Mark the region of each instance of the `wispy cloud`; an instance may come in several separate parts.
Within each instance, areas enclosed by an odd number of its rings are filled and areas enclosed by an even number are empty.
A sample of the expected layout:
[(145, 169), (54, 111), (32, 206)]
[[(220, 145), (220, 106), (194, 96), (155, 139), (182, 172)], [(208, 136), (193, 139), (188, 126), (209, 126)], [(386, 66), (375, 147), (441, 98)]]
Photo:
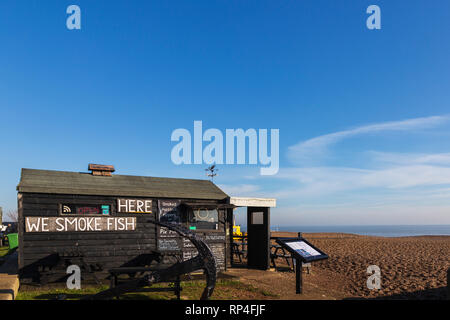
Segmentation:
[[(434, 133), (439, 129), (439, 135), (448, 134), (448, 127), (444, 126), (450, 119), (447, 115), (428, 117), (366, 125), (313, 138), (299, 143), (289, 148), (290, 160), (314, 160), (299, 162), (293, 167), (282, 167), (277, 175), (265, 179), (262, 187), (258, 189), (256, 181), (263, 181), (260, 176), (248, 180), (251, 184), (225, 188), (229, 193), (267, 196), (277, 198), (279, 207), (274, 217), (278, 223), (283, 220), (315, 224), (350, 224), (421, 223), (450, 223), (450, 166), (450, 150), (444, 149), (448, 144), (436, 142)], [(348, 148), (344, 153), (337, 147), (327, 165), (319, 164), (322, 156), (332, 151), (329, 147), (345, 139), (357, 136), (363, 138), (374, 133), (388, 133), (401, 131), (415, 134), (397, 138), (386, 147), (393, 148), (397, 142), (400, 152), (386, 152), (381, 143), (374, 144), (382, 150), (367, 150), (367, 144), (361, 143), (352, 149), (351, 157), (348, 156)], [(435, 152), (429, 152), (433, 148), (437, 148)], [(415, 137), (421, 142), (416, 144)], [(420, 147), (427, 151), (422, 153)], [(383, 134), (383, 138), (391, 135)], [(421, 135), (426, 128), (426, 134)]]
[(295, 186), (279, 192), (277, 197), (294, 197), (295, 195), (304, 197), (313, 196), (324, 196), (339, 193), (345, 191), (366, 191), (371, 189), (399, 189), (420, 187), (439, 186), (450, 184), (450, 168), (437, 166), (425, 165), (412, 165), (408, 166), (402, 166), (383, 169), (362, 169), (352, 168), (330, 167), (299, 168), (281, 169), (276, 178), (293, 181)]
[(385, 204), (381, 207), (373, 207), (365, 205), (335, 206), (323, 206), (319, 207), (297, 206), (280, 209), (275, 208), (273, 216), (278, 219), (271, 224), (288, 225), (292, 226), (293, 224), (304, 225), (366, 225), (397, 224), (402, 225), (409, 224), (413, 225), (442, 224), (450, 224), (450, 216), (448, 213), (448, 207), (440, 205), (425, 204), (421, 205), (416, 204), (412, 205), (404, 204)]
[(308, 158), (323, 156), (329, 146), (338, 142), (344, 139), (359, 135), (389, 131), (407, 131), (431, 128), (441, 125), (449, 120), (449, 116), (429, 116), (431, 117), (426, 117), (379, 123), (361, 126), (356, 128), (332, 133), (315, 137), (292, 146), (288, 147), (288, 157), (294, 161), (302, 160)]

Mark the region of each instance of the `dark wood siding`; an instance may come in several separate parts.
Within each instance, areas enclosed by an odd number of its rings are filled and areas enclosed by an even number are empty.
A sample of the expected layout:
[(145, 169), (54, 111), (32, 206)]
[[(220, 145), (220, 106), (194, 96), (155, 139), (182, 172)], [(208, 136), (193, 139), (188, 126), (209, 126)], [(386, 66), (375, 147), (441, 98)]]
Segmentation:
[[(153, 224), (147, 221), (157, 219), (158, 209), (158, 200), (164, 199), (147, 198), (152, 201), (152, 214), (116, 213), (117, 197), (99, 196), (50, 194), (32, 193), (18, 193), (19, 221), (19, 265), (21, 278), (33, 277), (38, 271), (41, 264), (45, 265), (50, 257), (66, 252), (73, 251), (76, 247), (83, 255), (86, 263), (94, 265), (100, 265), (104, 271), (112, 267), (146, 265), (151, 262), (157, 264), (154, 253), (157, 249), (159, 229)], [(53, 217), (60, 216), (60, 204), (103, 204), (111, 206), (110, 217), (126, 217), (133, 216), (137, 217), (136, 231), (81, 232), (56, 232), (28, 233), (24, 232), (25, 222), (25, 217)], [(226, 217), (225, 210), (219, 210), (219, 230), (199, 232), (211, 246), (215, 253), (224, 252), (216, 258), (220, 263), (219, 268), (224, 269), (228, 260), (226, 236)], [(159, 264), (168, 266), (175, 262), (177, 258), (168, 256)], [(189, 247), (184, 248), (182, 239), (179, 239), (183, 251), (193, 250)], [(179, 258), (183, 256), (182, 252), (179, 252)], [(215, 199), (210, 203), (218, 203)]]

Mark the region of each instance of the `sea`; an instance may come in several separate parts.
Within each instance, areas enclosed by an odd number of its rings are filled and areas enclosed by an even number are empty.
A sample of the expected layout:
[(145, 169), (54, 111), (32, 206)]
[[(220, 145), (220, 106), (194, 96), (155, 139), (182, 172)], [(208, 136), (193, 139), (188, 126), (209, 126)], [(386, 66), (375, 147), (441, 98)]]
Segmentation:
[(302, 232), (307, 233), (348, 233), (362, 235), (366, 235), (386, 237), (401, 237), (410, 236), (433, 235), (445, 235), (450, 236), (450, 225), (360, 225), (324, 226), (277, 226), (271, 225), (271, 231), (278, 231)]

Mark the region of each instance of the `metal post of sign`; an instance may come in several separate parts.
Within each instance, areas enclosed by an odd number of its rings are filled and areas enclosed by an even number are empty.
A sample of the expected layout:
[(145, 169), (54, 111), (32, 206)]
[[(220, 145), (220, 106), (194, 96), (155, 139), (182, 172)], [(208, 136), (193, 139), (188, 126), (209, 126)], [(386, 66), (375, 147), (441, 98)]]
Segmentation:
[(295, 259), (296, 265), (296, 294), (301, 294), (302, 292), (302, 261), (299, 259)]
[(295, 264), (296, 280), (296, 294), (301, 294), (303, 285), (302, 280), (302, 271), (303, 263), (310, 263), (313, 261), (317, 261), (321, 260), (328, 259), (328, 255), (313, 245), (299, 235), (299, 238), (277, 238), (276, 241), (277, 243), (290, 252), (292, 258)]

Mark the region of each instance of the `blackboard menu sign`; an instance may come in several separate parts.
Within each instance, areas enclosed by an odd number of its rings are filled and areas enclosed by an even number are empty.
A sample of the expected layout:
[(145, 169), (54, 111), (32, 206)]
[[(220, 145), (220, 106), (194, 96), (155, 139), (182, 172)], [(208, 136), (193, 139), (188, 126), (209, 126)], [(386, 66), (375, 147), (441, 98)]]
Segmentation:
[(180, 250), (180, 246), (178, 241), (179, 240), (174, 238), (170, 238), (168, 239), (159, 239), (158, 244), (158, 250), (161, 251), (178, 251)]
[[(207, 243), (213, 254), (216, 260), (218, 269), (223, 270), (225, 267), (225, 246), (223, 242), (221, 243), (211, 243), (209, 242)], [(195, 247), (188, 244), (189, 240), (187, 239), (183, 239), (183, 248), (182, 253), (183, 261), (185, 261), (193, 258), (198, 255), (198, 251)]]
[(192, 242), (188, 239), (186, 238), (182, 238), (183, 242), (183, 248), (195, 248), (195, 247)]
[(211, 234), (206, 234), (206, 239), (207, 241), (216, 242), (224, 242), (225, 240), (225, 234), (219, 233), (209, 233)]
[(198, 251), (195, 249), (191, 249), (193, 250), (184, 250), (183, 253), (183, 261), (186, 261), (195, 257), (198, 255)]
[(224, 268), (225, 260), (225, 248), (223, 243), (210, 243), (209, 246), (212, 252), (216, 259), (217, 265), (219, 269), (223, 269)]
[(295, 258), (299, 259), (303, 262), (306, 263), (319, 260), (327, 259), (329, 256), (318, 248), (314, 246), (305, 239), (303, 238), (280, 238), (275, 241), (289, 251)]
[[(180, 207), (181, 201), (177, 200), (158, 200), (158, 213), (159, 221), (166, 223), (177, 224), (181, 222), (181, 218), (180, 213), (181, 212)], [(171, 230), (164, 227), (159, 227), (159, 238), (171, 238), (178, 237), (178, 234), (174, 231)]]
[(180, 207), (181, 201), (177, 200), (160, 200), (159, 199), (158, 204), (159, 222), (169, 223), (173, 223), (177, 224), (181, 222), (181, 212)]
[(159, 227), (159, 232), (160, 238), (171, 238), (178, 237), (178, 236), (177, 232), (174, 231), (164, 227)]

